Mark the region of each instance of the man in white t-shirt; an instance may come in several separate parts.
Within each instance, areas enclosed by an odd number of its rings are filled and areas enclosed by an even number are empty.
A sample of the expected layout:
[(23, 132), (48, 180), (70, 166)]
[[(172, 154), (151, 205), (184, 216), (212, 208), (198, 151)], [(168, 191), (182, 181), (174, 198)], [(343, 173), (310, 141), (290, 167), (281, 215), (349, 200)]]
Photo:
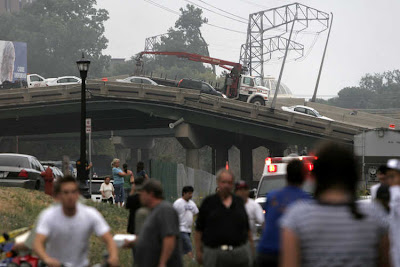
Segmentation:
[(63, 265), (78, 267), (84, 267), (89, 266), (88, 254), (89, 246), (89, 238), (93, 232), (98, 236), (100, 236), (106, 245), (109, 254), (108, 263), (111, 266), (119, 266), (118, 251), (115, 243), (110, 232), (110, 228), (100, 213), (94, 208), (78, 203), (79, 195), (78, 185), (75, 179), (71, 176), (67, 176), (57, 180), (55, 187), (55, 195), (60, 204), (49, 207), (40, 214), (36, 229), (36, 236), (34, 242), (34, 251), (47, 266), (52, 267), (59, 267)]
[(379, 187), (383, 184), (389, 185), (386, 176), (386, 172), (388, 168), (384, 165), (382, 165), (378, 168), (377, 173), (377, 177), (379, 181), (380, 182), (376, 184), (372, 186), (371, 185), (370, 191), (371, 197), (372, 199), (376, 199), (377, 192)]
[(257, 229), (256, 224), (260, 224), (260, 225), (264, 223), (264, 215), (263, 210), (260, 204), (256, 203), (253, 199), (249, 198), (249, 187), (246, 182), (242, 180), (242, 181), (237, 182), (235, 185), (235, 194), (243, 199), (248, 217), (249, 222), (249, 226), (252, 233), (254, 243), (257, 244), (257, 242), (259, 238), (257, 234)]
[(193, 220), (194, 215), (198, 214), (199, 211), (195, 203), (191, 200), (193, 196), (194, 188), (191, 186), (185, 186), (182, 190), (182, 198), (177, 199), (174, 203), (173, 206), (177, 212), (179, 216), (180, 230), (180, 235), (182, 240), (183, 254), (186, 255), (186, 254), (192, 258), (193, 258), (192, 245), (190, 237), (192, 228)]

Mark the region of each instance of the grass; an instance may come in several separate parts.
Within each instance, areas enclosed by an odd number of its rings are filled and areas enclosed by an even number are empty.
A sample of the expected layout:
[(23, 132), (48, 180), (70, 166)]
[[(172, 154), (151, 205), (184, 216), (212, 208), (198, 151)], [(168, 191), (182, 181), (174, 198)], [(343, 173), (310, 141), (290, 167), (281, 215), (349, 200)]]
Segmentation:
[[(30, 226), (34, 224), (39, 213), (53, 202), (52, 198), (41, 192), (19, 188), (8, 188), (0, 187), (0, 233), (7, 232), (24, 227)], [(122, 234), (126, 232), (128, 213), (126, 209), (106, 204), (89, 201), (85, 204), (95, 207), (104, 217), (110, 226), (112, 234)], [(89, 259), (92, 264), (102, 262), (102, 255), (105, 250), (105, 246), (99, 238), (92, 236), (90, 240), (90, 252)], [(132, 257), (131, 250), (119, 250), (120, 263), (122, 267), (132, 266)], [(184, 257), (184, 266), (189, 267), (195, 267), (200, 266), (196, 263), (192, 262), (192, 260)]]

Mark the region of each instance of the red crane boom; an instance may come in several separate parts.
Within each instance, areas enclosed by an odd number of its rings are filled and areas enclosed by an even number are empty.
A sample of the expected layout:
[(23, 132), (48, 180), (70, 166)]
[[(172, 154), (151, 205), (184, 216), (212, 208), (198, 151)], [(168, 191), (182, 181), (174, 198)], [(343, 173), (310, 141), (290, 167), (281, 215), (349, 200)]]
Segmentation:
[[(230, 71), (234, 68), (236, 68), (239, 74), (240, 73), (242, 72), (242, 64), (233, 62), (210, 57), (196, 54), (192, 53), (182, 52), (172, 52), (148, 51), (144, 51), (139, 54), (139, 58), (141, 58), (144, 54), (159, 55), (165, 55), (176, 56), (180, 58), (185, 58), (189, 60), (199, 62), (206, 63), (219, 66), (225, 69)], [(231, 66), (232, 68), (227, 67), (227, 66)]]

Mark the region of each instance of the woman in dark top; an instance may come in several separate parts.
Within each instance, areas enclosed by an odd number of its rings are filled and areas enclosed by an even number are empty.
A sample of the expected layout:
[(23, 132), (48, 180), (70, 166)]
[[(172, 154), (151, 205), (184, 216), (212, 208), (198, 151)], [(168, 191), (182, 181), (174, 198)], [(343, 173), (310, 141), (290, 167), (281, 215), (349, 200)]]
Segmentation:
[(140, 178), (138, 177), (142, 177), (147, 180), (149, 178), (145, 170), (144, 169), (144, 162), (138, 162), (137, 165), (137, 172), (135, 176), (135, 177)]

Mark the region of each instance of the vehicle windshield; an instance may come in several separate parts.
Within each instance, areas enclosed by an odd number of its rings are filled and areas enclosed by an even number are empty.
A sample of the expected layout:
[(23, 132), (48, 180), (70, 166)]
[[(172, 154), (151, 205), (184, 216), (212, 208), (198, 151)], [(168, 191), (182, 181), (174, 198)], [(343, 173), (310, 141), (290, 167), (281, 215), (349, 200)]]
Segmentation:
[(321, 116), (317, 110), (313, 110), (313, 111), (316, 115), (318, 117), (322, 117), (322, 114)]
[(30, 168), (30, 166), (29, 161), (27, 157), (16, 156), (10, 155), (0, 155), (0, 166), (14, 167), (25, 168)]
[(262, 78), (257, 77), (255, 78), (254, 79), (255, 86), (262, 86), (261, 79)]
[[(261, 185), (258, 192), (258, 197), (261, 197), (265, 196), (271, 191), (280, 189), (286, 186), (286, 180), (285, 175), (275, 175), (277, 176), (269, 177), (264, 177), (261, 181)], [(303, 190), (311, 194), (314, 192), (314, 184), (308, 176), (302, 187)]]
[(273, 177), (263, 177), (261, 181), (261, 184), (258, 191), (258, 197), (265, 196), (270, 192), (270, 191), (275, 190), (282, 188), (286, 185), (285, 175), (277, 175), (272, 178)]

